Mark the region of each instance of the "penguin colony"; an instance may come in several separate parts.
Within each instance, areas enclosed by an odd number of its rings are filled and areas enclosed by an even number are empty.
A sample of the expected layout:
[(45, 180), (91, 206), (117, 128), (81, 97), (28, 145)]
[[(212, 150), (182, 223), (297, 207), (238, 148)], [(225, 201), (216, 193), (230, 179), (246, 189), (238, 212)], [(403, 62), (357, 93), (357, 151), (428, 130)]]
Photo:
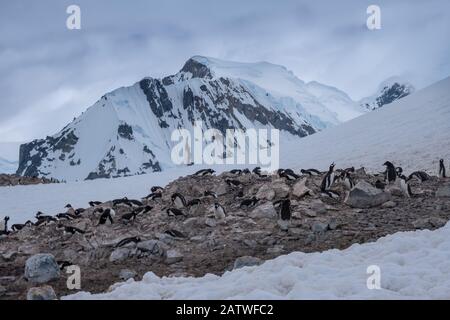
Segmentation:
[[(150, 214), (155, 207), (144, 203), (144, 201), (160, 201), (164, 193), (164, 188), (154, 185), (150, 190), (150, 194), (140, 200), (125, 197), (112, 200), (111, 205), (107, 206), (100, 201), (90, 201), (89, 205), (93, 208), (92, 214), (97, 218), (97, 226), (118, 223), (128, 224), (133, 223), (141, 216)], [(342, 184), (348, 192), (355, 186), (356, 182), (354, 178), (355, 168), (335, 169), (335, 163), (331, 163), (327, 172), (322, 172), (316, 169), (301, 169), (298, 174), (291, 169), (278, 169), (275, 175), (288, 181), (294, 181), (300, 178), (323, 175), (320, 186), (321, 196), (337, 199), (342, 195), (332, 189), (335, 184)], [(86, 210), (82, 208), (74, 209), (70, 203), (65, 206), (66, 211), (52, 216), (39, 211), (35, 214), (36, 222), (28, 221), (23, 224), (12, 224), (10, 231), (8, 225), (9, 217), (5, 216), (0, 222), (0, 236), (8, 235), (12, 232), (19, 232), (23, 229), (45, 225), (57, 224), (56, 229), (62, 231), (64, 235), (84, 235), (87, 231), (64, 225), (64, 221), (72, 221), (78, 219)], [(162, 209), (170, 217), (179, 218), (188, 216), (190, 210), (203, 203), (212, 201), (212, 217), (218, 220), (226, 219), (227, 212), (224, 206), (219, 202), (217, 193), (206, 188), (202, 197), (187, 200), (183, 194), (176, 192), (170, 195), (171, 205)], [(414, 171), (406, 177), (402, 167), (396, 167), (391, 161), (386, 161), (383, 165), (386, 169), (382, 174), (383, 178), (376, 181), (373, 185), (379, 189), (384, 189), (389, 185), (397, 183), (405, 196), (409, 198), (414, 197), (411, 187), (410, 182), (415, 180), (421, 183), (430, 179), (430, 175), (423, 171)], [(257, 206), (260, 201), (256, 196), (246, 196), (243, 190), (244, 184), (237, 178), (244, 175), (255, 175), (259, 178), (266, 179), (269, 175), (262, 172), (260, 167), (256, 167), (251, 171), (247, 169), (235, 169), (230, 171), (236, 178), (227, 177), (223, 180), (235, 194), (236, 207), (247, 211)], [(290, 198), (274, 201), (273, 205), (279, 216), (279, 224), (282, 229), (286, 229), (291, 216)], [(440, 179), (447, 179), (447, 174), (444, 159), (440, 159), (437, 173)], [(196, 178), (215, 174), (213, 169), (202, 169), (191, 175)], [(176, 230), (168, 230), (167, 234), (183, 239), (182, 233)], [(128, 208), (128, 212), (116, 218), (116, 208)]]

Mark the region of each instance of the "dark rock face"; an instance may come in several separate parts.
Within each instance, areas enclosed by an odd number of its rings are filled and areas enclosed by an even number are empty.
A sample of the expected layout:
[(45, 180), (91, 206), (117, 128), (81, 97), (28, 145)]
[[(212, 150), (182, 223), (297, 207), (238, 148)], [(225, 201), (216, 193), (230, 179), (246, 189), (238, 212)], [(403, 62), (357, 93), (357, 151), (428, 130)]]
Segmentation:
[(378, 107), (382, 107), (384, 105), (391, 103), (396, 100), (400, 99), (410, 94), (410, 92), (407, 86), (406, 85), (402, 85), (398, 83), (394, 83), (391, 87), (386, 87), (384, 91), (383, 89), (383, 94), (379, 97), (376, 100)]
[(125, 123), (121, 124), (120, 124), (118, 128), (118, 135), (123, 138), (129, 140), (134, 140), (132, 127)]
[(192, 59), (189, 59), (185, 64), (181, 70), (183, 72), (187, 72), (191, 73), (193, 78), (207, 78), (211, 79), (212, 77), (211, 71), (210, 71), (208, 67)]
[(168, 99), (168, 95), (161, 81), (154, 79), (146, 78), (140, 81), (140, 86), (146, 96), (152, 111), (155, 115), (159, 118), (163, 116), (165, 112), (170, 112), (173, 108), (171, 101)]

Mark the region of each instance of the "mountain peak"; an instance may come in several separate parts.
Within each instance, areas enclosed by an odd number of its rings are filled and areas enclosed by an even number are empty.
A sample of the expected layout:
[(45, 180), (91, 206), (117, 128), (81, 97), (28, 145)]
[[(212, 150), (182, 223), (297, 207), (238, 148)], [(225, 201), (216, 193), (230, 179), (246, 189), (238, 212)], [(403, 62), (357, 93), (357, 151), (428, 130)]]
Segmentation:
[(190, 58), (184, 65), (180, 72), (190, 73), (192, 74), (192, 78), (212, 78), (213, 76), (209, 67), (204, 61), (204, 57), (197, 56), (193, 56), (195, 57)]

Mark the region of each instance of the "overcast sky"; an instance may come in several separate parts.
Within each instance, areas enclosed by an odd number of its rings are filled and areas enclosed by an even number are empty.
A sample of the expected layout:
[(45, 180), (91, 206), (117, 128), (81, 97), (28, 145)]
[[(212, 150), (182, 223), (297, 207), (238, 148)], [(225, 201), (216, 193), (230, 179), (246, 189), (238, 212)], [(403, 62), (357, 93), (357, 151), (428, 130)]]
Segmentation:
[[(67, 1), (63, 0), (11, 1), (0, 0), (0, 157), (2, 142), (25, 141), (54, 134), (98, 99), (101, 95), (118, 87), (132, 84), (146, 76), (161, 76), (176, 73), (190, 56), (203, 55), (238, 61), (254, 62), (263, 60), (285, 66), (305, 81), (314, 80), (337, 87), (356, 99), (371, 94), (383, 80), (393, 75), (402, 76), (420, 88), (450, 75), (450, 0), (417, 1), (409, 0), (368, 1), (232, 0), (223, 1), (205, 0), (126, 1), (120, 0)], [(366, 7), (374, 3), (381, 7), (382, 30), (369, 31), (366, 26)], [(66, 9), (71, 3), (81, 6), (81, 30), (67, 30), (66, 25)]]

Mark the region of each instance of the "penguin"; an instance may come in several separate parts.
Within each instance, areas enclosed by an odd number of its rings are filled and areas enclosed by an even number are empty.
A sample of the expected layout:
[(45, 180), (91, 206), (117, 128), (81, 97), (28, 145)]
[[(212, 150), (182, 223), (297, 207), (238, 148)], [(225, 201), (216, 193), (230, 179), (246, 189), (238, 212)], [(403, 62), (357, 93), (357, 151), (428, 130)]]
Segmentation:
[(171, 199), (174, 206), (179, 209), (185, 207), (186, 207), (186, 201), (183, 195), (179, 193), (174, 193), (173, 195), (172, 193)]
[(205, 198), (206, 197), (210, 196), (214, 198), (218, 198), (217, 194), (213, 191), (205, 191), (204, 194)]
[(162, 198), (162, 193), (160, 192), (154, 192), (150, 194), (143, 198), (143, 199), (152, 200), (152, 201), (158, 198)]
[(63, 260), (58, 260), (57, 262), (58, 266), (61, 271), (70, 266), (73, 265), (71, 262)]
[(136, 214), (133, 210), (133, 212), (127, 213), (121, 216), (121, 221), (125, 223), (128, 223), (134, 221), (136, 219), (137, 213)]
[(170, 216), (182, 216), (184, 215), (183, 211), (180, 210), (176, 208), (168, 208), (166, 211), (169, 217)]
[(444, 159), (440, 159), (439, 164), (439, 177), (442, 178), (446, 178), (446, 169), (444, 163)]
[(68, 204), (64, 207), (67, 208), (67, 213), (71, 215), (75, 215), (75, 211), (73, 207), (72, 208), (71, 204)]
[(225, 182), (231, 187), (238, 187), (242, 185), (240, 181), (232, 179), (225, 179)]
[(399, 176), (400, 180), (400, 186), (402, 190), (406, 197), (410, 198), (413, 196), (410, 185), (409, 184), (409, 180), (403, 175), (401, 175)]
[(94, 207), (102, 204), (102, 202), (98, 201), (89, 201), (89, 203), (90, 207)]
[(133, 213), (137, 214), (135, 215), (145, 214), (151, 211), (154, 208), (151, 206), (142, 206), (144, 207), (139, 207), (133, 210)]
[(242, 174), (250, 174), (251, 173), (249, 169), (247, 168), (246, 168), (242, 170)]
[(151, 193), (161, 193), (163, 192), (163, 188), (159, 186), (153, 186), (151, 189)]
[(199, 199), (194, 199), (190, 200), (187, 204), (187, 207), (191, 207), (199, 205), (201, 202), (201, 200)]
[(171, 237), (178, 238), (186, 238), (186, 236), (182, 233), (180, 231), (173, 229), (169, 229), (171, 230), (167, 230), (163, 233), (170, 235)]
[(296, 180), (301, 177), (300, 176), (294, 173), (295, 172), (291, 169), (285, 169), (287, 170), (283, 170), (279, 175), (281, 177), (283, 177), (291, 181)]
[(194, 172), (194, 176), (204, 176), (211, 175), (216, 172), (215, 171), (211, 169), (204, 169), (200, 170), (195, 173)]
[(355, 172), (355, 168), (353, 166), (345, 169), (343, 170), (347, 173), (354, 173)]
[(329, 190), (332, 186), (334, 182), (335, 175), (334, 170), (335, 165), (334, 162), (330, 165), (330, 166), (328, 171), (322, 180), (321, 187), (321, 191), (324, 192)]
[(143, 204), (141, 201), (133, 199), (130, 199), (128, 200), (129, 202), (132, 206), (136, 206), (140, 207), (144, 205)]
[(267, 177), (267, 175), (263, 175), (261, 172), (261, 168), (260, 167), (256, 167), (252, 170), (252, 174), (253, 173), (260, 177)]
[(10, 220), (9, 216), (5, 216), (3, 220), (2, 224), (0, 224), (0, 235), (8, 235), (11, 233), (8, 230), (8, 221)]
[(127, 206), (132, 207), (132, 204), (130, 202), (127, 197), (125, 197), (118, 199), (114, 199), (113, 202), (113, 206), (116, 206), (122, 204)]
[(226, 215), (226, 212), (224, 208), (220, 204), (216, 202), (214, 205), (214, 210), (215, 218), (219, 220), (224, 219)]
[(35, 216), (38, 221), (35, 224), (35, 226), (46, 225), (51, 224), (57, 222), (57, 219), (54, 217), (47, 215), (43, 215), (45, 214), (39, 211), (38, 212)]
[(398, 178), (399, 177), (403, 174), (403, 168), (401, 167), (396, 167), (395, 170)]
[(11, 227), (12, 231), (19, 231), (26, 227), (34, 226), (33, 225), (33, 223), (29, 220), (24, 224), (13, 224)]
[(344, 170), (341, 174), (340, 179), (347, 189), (349, 190), (353, 189), (353, 188), (355, 184), (353, 180), (347, 171)]
[(115, 248), (121, 247), (127, 244), (132, 243), (132, 242), (136, 244), (142, 241), (140, 237), (130, 237), (128, 238), (122, 239), (122, 240), (118, 242), (115, 246)]
[(291, 207), (290, 200), (288, 199), (284, 199), (279, 202), (279, 215), (278, 224), (282, 230), (288, 230), (291, 218)]
[(387, 161), (382, 165), (385, 166), (386, 166), (385, 176), (385, 180), (387, 184), (389, 184), (395, 182), (397, 175), (396, 170), (394, 166), (391, 162)]
[(56, 219), (57, 218), (60, 220), (72, 220), (77, 218), (76, 216), (68, 213), (60, 213), (56, 215)]
[(375, 183), (375, 187), (378, 189), (384, 190), (386, 186), (387, 185), (379, 180), (378, 179)]
[(414, 178), (421, 182), (421, 183), (430, 179), (430, 176), (426, 173), (423, 171), (415, 171), (409, 175), (408, 180), (410, 180)]
[(240, 169), (234, 169), (230, 171), (230, 173), (236, 175), (240, 175), (242, 174), (242, 170)]
[(316, 175), (320, 175), (321, 173), (321, 172), (315, 169), (302, 169), (299, 171), (303, 174), (311, 176)]
[(60, 225), (56, 228), (58, 229), (62, 229), (63, 230), (63, 234), (67, 235), (68, 234), (72, 235), (79, 234), (85, 234), (85, 231), (82, 230), (78, 228), (70, 226), (66, 226)]
[[(103, 225), (107, 223), (109, 220), (110, 224), (112, 224), (114, 223), (113, 216), (114, 218), (115, 214), (114, 210), (107, 208), (108, 209), (104, 209), (99, 219), (99, 221), (97, 225)], [(114, 215), (113, 213), (114, 211)]]
[(84, 208), (79, 208), (75, 210), (75, 215), (77, 215), (77, 216), (86, 211)]
[(240, 203), (240, 208), (245, 207), (247, 208), (254, 207), (257, 203), (260, 200), (255, 197), (251, 197), (253, 198), (245, 199)]

